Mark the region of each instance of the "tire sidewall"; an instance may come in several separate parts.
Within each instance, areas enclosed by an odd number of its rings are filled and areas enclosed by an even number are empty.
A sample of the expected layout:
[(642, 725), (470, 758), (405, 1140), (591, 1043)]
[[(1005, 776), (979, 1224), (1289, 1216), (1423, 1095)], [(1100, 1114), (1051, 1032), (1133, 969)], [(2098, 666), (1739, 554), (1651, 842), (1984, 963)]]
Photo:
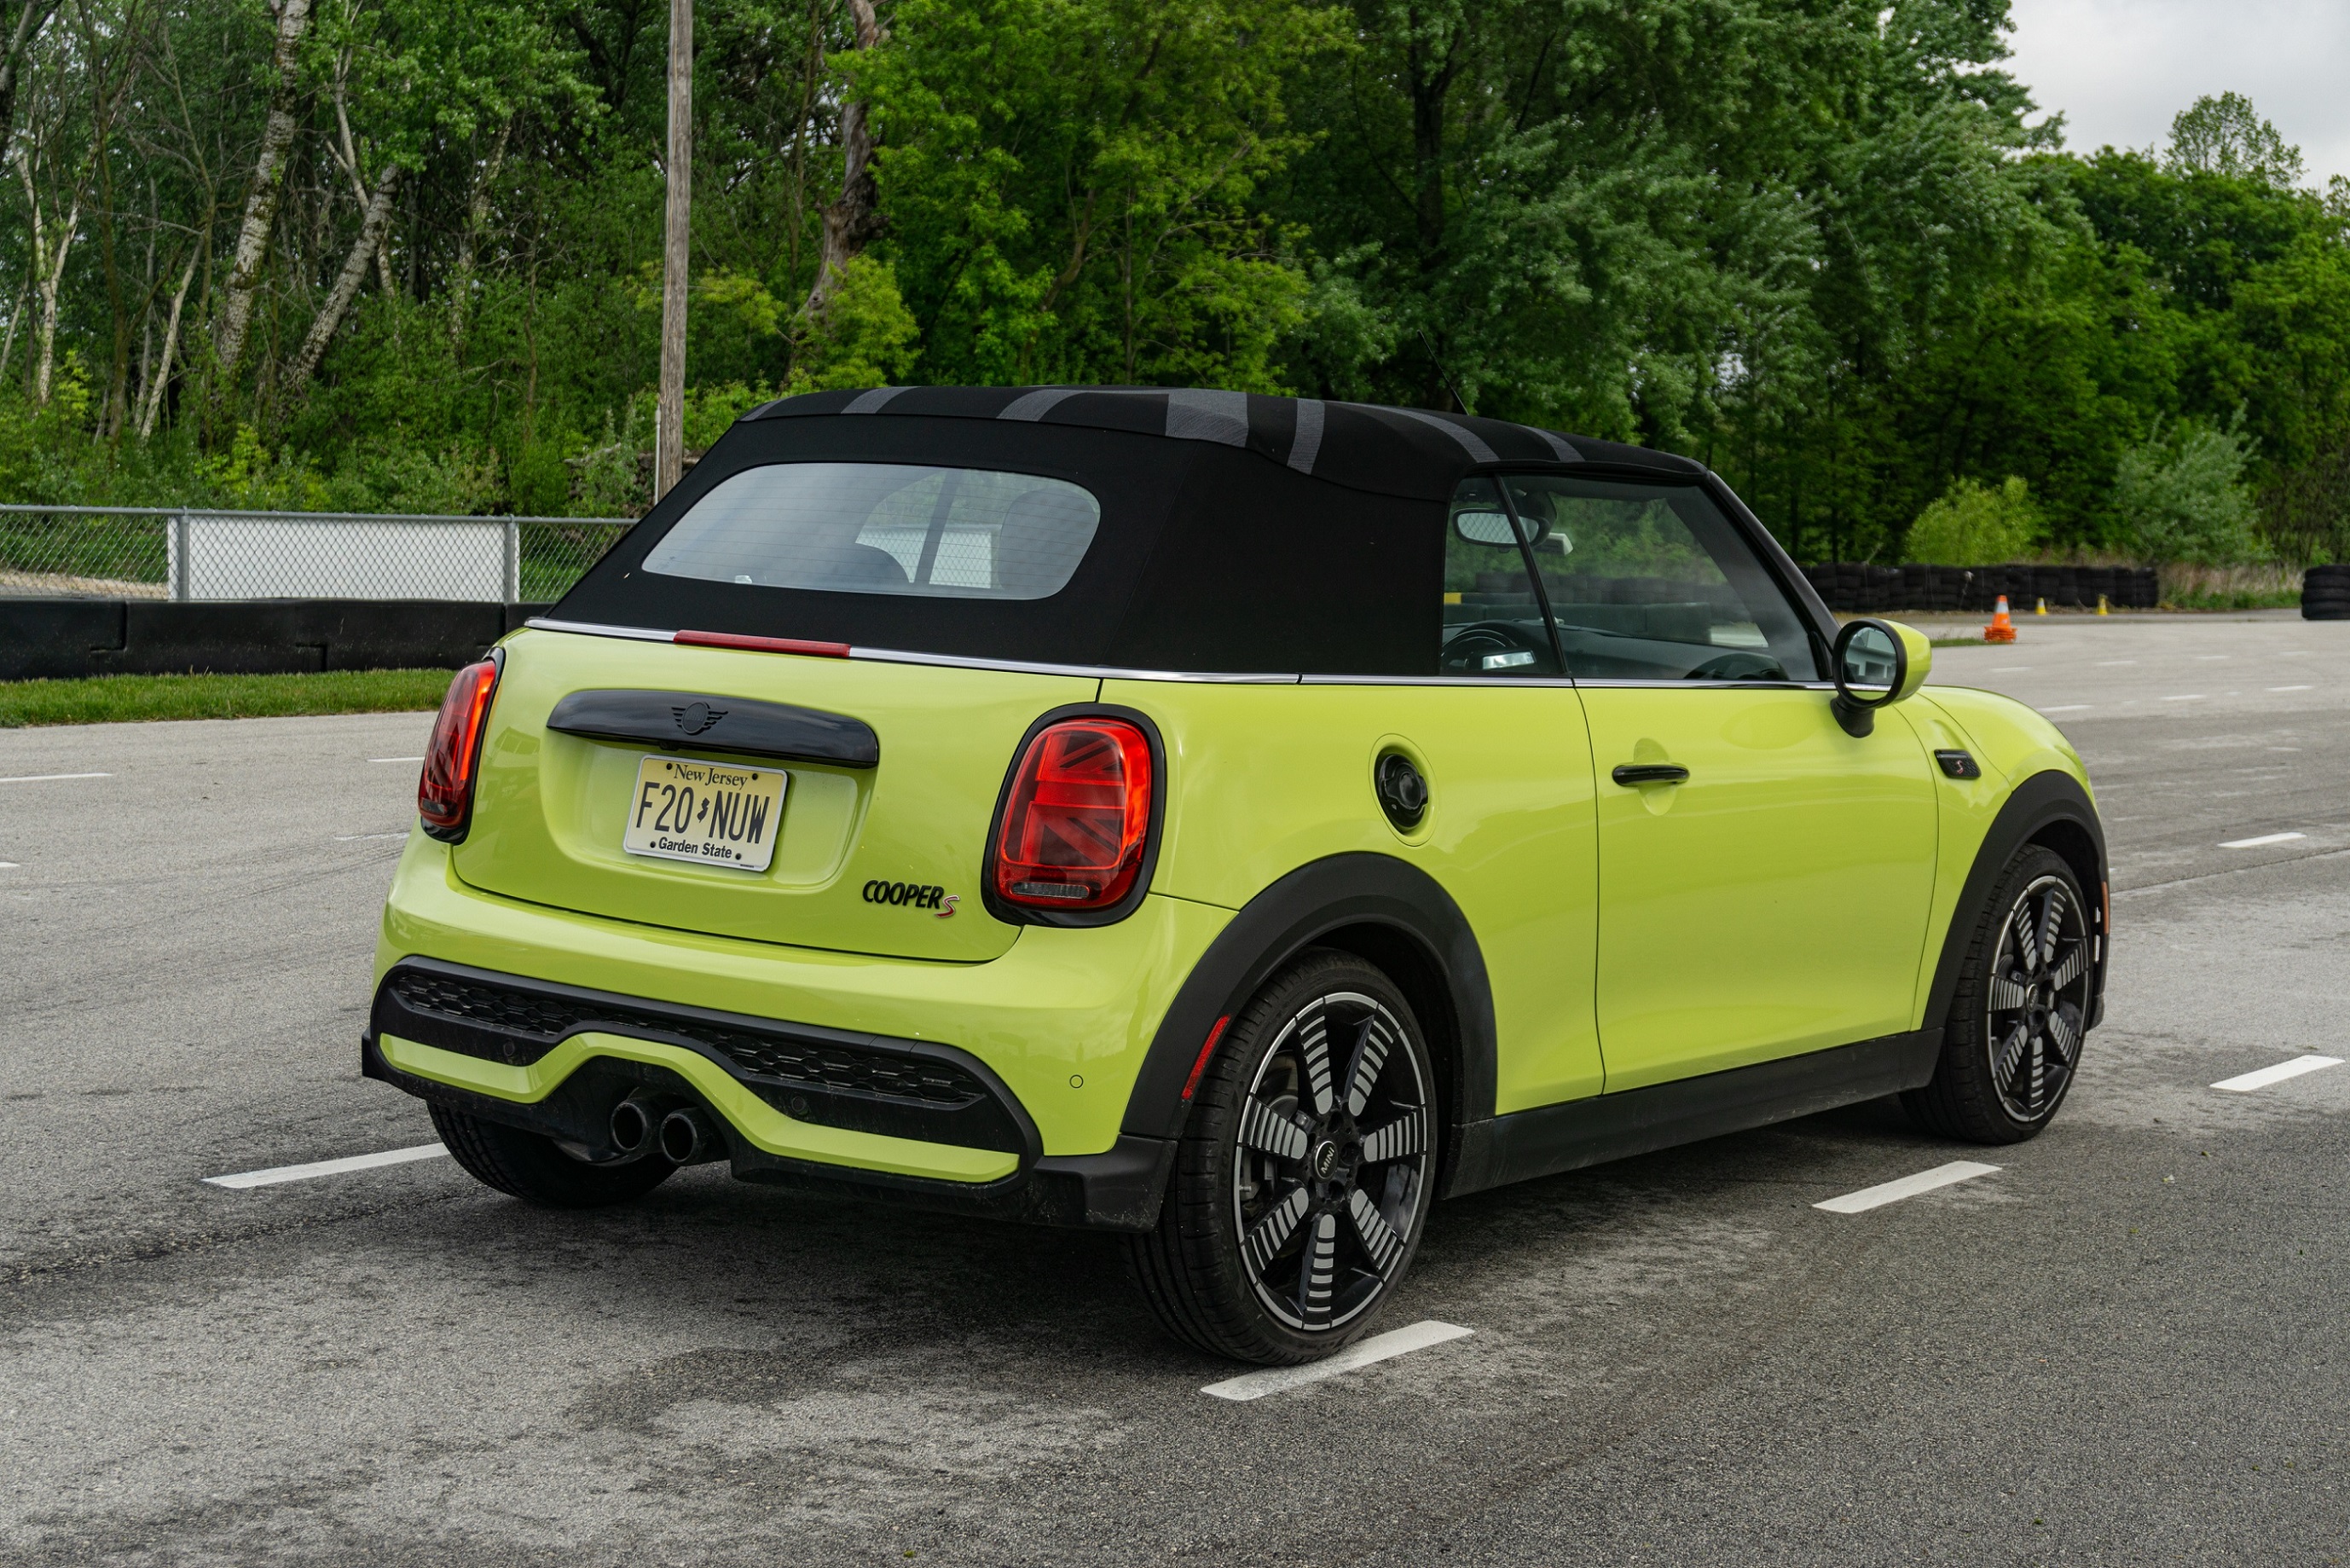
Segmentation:
[[(1351, 954), (1321, 949), (1309, 951), (1269, 983), (1232, 1026), (1230, 1042), (1203, 1075), (1187, 1129), (1182, 1158), (1196, 1169), (1203, 1164), (1216, 1198), (1201, 1232), (1186, 1239), (1211, 1246), (1219, 1293), (1242, 1305), (1264, 1359), (1301, 1363), (1326, 1355), (1360, 1337), (1382, 1315), (1392, 1294), (1412, 1267), (1432, 1203), (1442, 1127), (1431, 1056), (1411, 1005), (1382, 971)], [(1342, 1325), (1316, 1333), (1295, 1329), (1264, 1309), (1241, 1260), (1241, 1238), (1232, 1207), (1241, 1106), (1263, 1064), (1283, 1039), (1286, 1025), (1319, 997), (1349, 992), (1371, 997), (1395, 1018), (1428, 1096), (1426, 1173), (1396, 1265), (1378, 1297)]]
[(1969, 978), (1970, 1010), (1964, 1021), (1964, 1048), (1979, 1064), (1991, 1090), (1987, 1107), (2009, 1126), (2013, 1142), (2031, 1138), (2047, 1127), (2068, 1098), (2088, 1042), (2087, 1008), (2084, 1010), (2081, 1045), (2054, 1097), (2038, 1116), (2027, 1119), (2016, 1116), (1998, 1092), (1993, 1077), (1993, 1042), (1990, 1039), (1991, 1006), (1990, 990), (2005, 932), (2023, 898), (2045, 878), (2059, 879), (2081, 918), (2085, 939), (2095, 940), (2085, 893), (2070, 865), (2052, 851), (2033, 844), (2012, 858), (2004, 871), (1989, 908), (1981, 964)]

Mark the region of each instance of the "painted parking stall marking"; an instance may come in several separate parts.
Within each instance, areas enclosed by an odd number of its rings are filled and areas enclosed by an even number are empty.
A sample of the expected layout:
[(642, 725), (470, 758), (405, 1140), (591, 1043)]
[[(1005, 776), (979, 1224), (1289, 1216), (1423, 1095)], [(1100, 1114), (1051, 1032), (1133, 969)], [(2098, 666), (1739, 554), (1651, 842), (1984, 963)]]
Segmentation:
[(1319, 1362), (1295, 1366), (1273, 1368), (1246, 1374), (1204, 1386), (1201, 1393), (1227, 1401), (1245, 1402), (1310, 1384), (1415, 1351), (1470, 1336), (1472, 1329), (1429, 1319), (1407, 1327), (1374, 1335)]
[(113, 775), (109, 773), (94, 772), (0, 777), (0, 784), (111, 778)]
[(437, 1142), (428, 1145), (203, 1179), (203, 1183), (231, 1189), (244, 1189), (342, 1174), (443, 1157), (448, 1153), (444, 1145)]
[(369, 758), (370, 763), (420, 763), (426, 759), (420, 755)]
[(2218, 846), (2233, 849), (2241, 849), (2264, 846), (2305, 838), (2305, 834), (2295, 831), (2287, 831), (2231, 841), (2224, 841)]
[(2341, 1064), (2344, 1059), (2312, 1054), (2307, 1054), (2290, 1060), (2220, 1081), (2210, 1085), (2213, 1089), (2239, 1093), (2252, 1092), (2282, 1082)]
[(1960, 1160), (1814, 1204), (1814, 1209), (1839, 1214), (1859, 1213), (1957, 1183), (1998, 1172), (2002, 1168), (1973, 1161)]

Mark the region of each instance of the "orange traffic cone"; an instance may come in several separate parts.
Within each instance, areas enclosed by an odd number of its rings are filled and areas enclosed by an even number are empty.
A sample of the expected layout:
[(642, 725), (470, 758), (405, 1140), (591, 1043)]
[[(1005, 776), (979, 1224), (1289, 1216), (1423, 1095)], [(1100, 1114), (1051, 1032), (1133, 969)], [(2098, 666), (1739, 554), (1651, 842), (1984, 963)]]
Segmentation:
[(1983, 631), (1984, 640), (1989, 643), (2011, 643), (2016, 640), (2016, 631), (2012, 624), (2007, 598), (2002, 595), (1998, 597), (1994, 615)]

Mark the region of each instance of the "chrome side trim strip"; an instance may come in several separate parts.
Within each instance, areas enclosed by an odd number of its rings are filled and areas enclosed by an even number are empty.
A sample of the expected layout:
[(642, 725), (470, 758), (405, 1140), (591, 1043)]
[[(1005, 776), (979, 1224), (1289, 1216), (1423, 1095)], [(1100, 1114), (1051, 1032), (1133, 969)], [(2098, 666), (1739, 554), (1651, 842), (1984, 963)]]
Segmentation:
[(1756, 680), (1620, 679), (1586, 678), (1577, 682), (1581, 687), (1597, 689), (1636, 689), (1696, 691), (1730, 689), (1790, 691), (1794, 690), (1832, 691), (1837, 690), (1832, 681), (1803, 681)]
[(563, 620), (551, 618), (530, 618), (525, 624), (527, 628), (585, 635), (667, 643), (673, 640), (674, 631)]
[(1232, 684), (1296, 684), (1302, 677), (1295, 673), (1236, 673), (1170, 671), (998, 659), (859, 647), (853, 647), (850, 656), (855, 659), (941, 667), (974, 669), (1007, 672), (1058, 675), (1103, 680), (1128, 680), (1169, 682)]
[(1579, 683), (1568, 677), (1448, 676), (1419, 677), (1362, 675), (1306, 675), (1300, 678), (1302, 684), (1317, 686), (1413, 687), (1573, 688)]

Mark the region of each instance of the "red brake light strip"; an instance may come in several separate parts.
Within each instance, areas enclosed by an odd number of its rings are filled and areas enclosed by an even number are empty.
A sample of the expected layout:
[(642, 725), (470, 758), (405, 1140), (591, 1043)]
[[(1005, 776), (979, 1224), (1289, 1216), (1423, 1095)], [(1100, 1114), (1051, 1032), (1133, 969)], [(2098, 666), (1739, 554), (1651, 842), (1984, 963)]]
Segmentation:
[(695, 630), (678, 630), (671, 638), (675, 644), (816, 657), (848, 659), (852, 650), (848, 643), (795, 639), (773, 638)]

